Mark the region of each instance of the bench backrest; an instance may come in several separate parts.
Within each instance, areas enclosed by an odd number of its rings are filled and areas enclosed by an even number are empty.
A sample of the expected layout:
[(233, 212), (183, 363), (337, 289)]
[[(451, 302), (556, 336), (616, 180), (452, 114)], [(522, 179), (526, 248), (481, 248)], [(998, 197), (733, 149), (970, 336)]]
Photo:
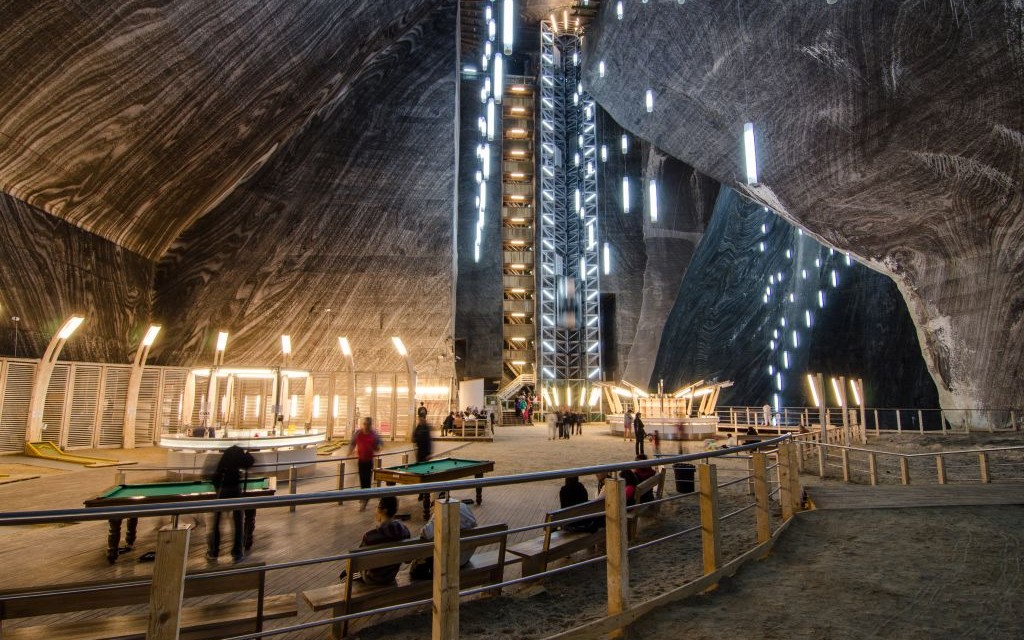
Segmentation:
[(552, 524), (558, 521), (581, 516), (590, 515), (599, 515), (603, 517), (605, 509), (605, 501), (603, 496), (592, 500), (553, 511), (549, 512), (545, 515), (544, 540), (544, 544), (543, 548), (545, 553), (550, 550), (551, 534), (562, 525)]
[[(638, 484), (635, 493), (635, 495), (638, 503), (640, 498), (641, 497), (648, 492), (657, 488), (663, 488), (666, 472), (664, 468), (663, 468), (654, 475)], [(655, 491), (655, 496), (657, 499), (659, 491)]]
[[(149, 577), (131, 580), (72, 583), (34, 589), (0, 592), (0, 619), (23, 618), (126, 606), (148, 605), (152, 581)], [(216, 570), (208, 570), (188, 574), (185, 581), (184, 598), (196, 597), (252, 590), (259, 590), (259, 608), (262, 608), (265, 574), (262, 570), (239, 574), (216, 576), (203, 576)], [(262, 567), (263, 562), (246, 565), (237, 565), (233, 568)], [(88, 591), (73, 592), (81, 588), (88, 588)]]
[[(348, 559), (348, 576), (346, 580), (350, 579), (354, 571), (359, 571), (432, 558), (434, 548), (431, 540), (414, 539), (396, 543), (387, 543), (350, 550), (354, 553), (375, 552), (371, 554), (355, 556)], [(499, 554), (503, 556), (508, 527), (507, 523), (460, 530), (460, 538), (474, 537), (479, 539), (462, 541), (460, 546), (461, 554), (471, 553), (480, 547), (498, 543), (500, 547)]]

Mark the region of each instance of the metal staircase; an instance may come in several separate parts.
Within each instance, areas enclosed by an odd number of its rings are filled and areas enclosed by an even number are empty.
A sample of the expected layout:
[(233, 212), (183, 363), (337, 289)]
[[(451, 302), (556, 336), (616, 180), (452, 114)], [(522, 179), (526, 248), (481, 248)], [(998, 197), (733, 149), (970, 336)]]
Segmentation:
[(522, 373), (514, 379), (507, 383), (497, 391), (496, 396), (502, 401), (506, 402), (514, 398), (523, 387), (535, 385), (535, 376), (531, 373)]

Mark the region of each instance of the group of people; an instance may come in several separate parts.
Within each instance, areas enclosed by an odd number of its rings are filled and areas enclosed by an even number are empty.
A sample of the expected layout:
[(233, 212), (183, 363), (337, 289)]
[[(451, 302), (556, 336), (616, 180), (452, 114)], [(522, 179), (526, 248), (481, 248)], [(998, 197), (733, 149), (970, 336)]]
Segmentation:
[(519, 394), (514, 402), (514, 406), (517, 420), (519, 420), (524, 424), (530, 424), (533, 410), (536, 400), (533, 396), (524, 392)]
[[(653, 489), (648, 491), (641, 495), (637, 495), (638, 486), (644, 481), (656, 475), (656, 471), (651, 467), (636, 467), (638, 468), (621, 470), (617, 475), (624, 481), (626, 501), (627, 506), (650, 501), (654, 499)], [(560, 508), (565, 508), (586, 502), (590, 499), (588, 491), (577, 476), (571, 476), (566, 478), (559, 494)], [(568, 530), (577, 531), (594, 532), (604, 524), (603, 516), (569, 523), (564, 527)], [(596, 474), (597, 483), (596, 497), (600, 497), (603, 493), (605, 480), (610, 476), (607, 472), (600, 472)], [(648, 459), (646, 455), (638, 455), (635, 460), (640, 461)]]
[[(465, 423), (466, 419), (471, 418), (477, 420), (487, 419), (490, 426), (493, 429), (495, 421), (495, 417), (493, 413), (485, 414), (478, 410), (468, 407), (466, 411), (453, 411), (443, 420), (441, 428), (441, 437), (451, 434), (460, 435), (464, 433)], [(479, 422), (475, 423), (479, 426)]]
[(576, 413), (564, 408), (559, 411), (549, 411), (546, 415), (546, 423), (548, 430), (548, 440), (561, 439), (568, 439), (575, 434), (582, 435), (582, 426), (585, 420), (584, 414)]

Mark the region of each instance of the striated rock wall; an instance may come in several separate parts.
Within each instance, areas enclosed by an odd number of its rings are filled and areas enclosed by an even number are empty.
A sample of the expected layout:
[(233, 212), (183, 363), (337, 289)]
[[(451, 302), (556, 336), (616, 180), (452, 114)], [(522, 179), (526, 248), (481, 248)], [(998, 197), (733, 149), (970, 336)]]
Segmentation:
[(360, 60), (351, 77), (305, 127), (272, 156), (261, 170), (188, 230), (158, 264), (155, 312), (169, 328), (153, 355), (159, 363), (209, 363), (218, 329), (231, 331), (225, 363), (267, 366), (280, 360), (279, 334), (292, 335), (294, 366), (326, 370), (343, 367), (336, 337), (346, 335), (352, 343), (357, 367), (366, 370), (405, 370), (389, 336), (402, 336), (421, 375), (452, 375), (450, 344), (453, 328), (456, 98), (455, 2), (446, 0), (408, 25), (369, 60)]
[[(605, 3), (588, 40), (585, 80), (589, 91), (620, 124), (706, 175), (744, 191), (831, 245), (850, 252), (896, 281), (917, 328), (921, 347), (944, 408), (1021, 406), (1024, 402), (1021, 365), (1024, 352), (1024, 218), (1021, 214), (1024, 161), (1024, 7), (1008, 0), (983, 3), (919, 3), (895, 0), (825, 3), (741, 0), (735, 3), (628, 3), (623, 21), (616, 20), (613, 3)], [(755, 122), (760, 186), (743, 188), (742, 123)], [(645, 113), (642, 95), (650, 87), (656, 94), (654, 113)], [(606, 78), (598, 78), (598, 61), (606, 61)]]

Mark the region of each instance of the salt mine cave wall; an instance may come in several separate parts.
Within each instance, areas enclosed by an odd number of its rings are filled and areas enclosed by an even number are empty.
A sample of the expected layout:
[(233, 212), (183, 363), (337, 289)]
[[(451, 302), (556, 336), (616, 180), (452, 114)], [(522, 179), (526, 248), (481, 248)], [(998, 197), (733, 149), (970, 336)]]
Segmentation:
[[(1007, 408), (1024, 403), (1021, 366), (1024, 362), (1024, 142), (1024, 6), (1008, 0), (972, 4), (892, 0), (799, 3), (777, 0), (739, 0), (723, 12), (718, 3), (633, 3), (619, 20), (613, 3), (604, 3), (587, 39), (584, 82), (599, 104), (625, 128), (724, 185), (736, 187), (814, 235), (892, 277), (907, 304), (943, 408)], [(759, 183), (745, 186), (742, 146), (743, 127), (755, 123)], [(656, 94), (653, 112), (646, 112), (643, 97), (648, 88)], [(596, 69), (605, 60), (607, 71), (602, 78)]]

